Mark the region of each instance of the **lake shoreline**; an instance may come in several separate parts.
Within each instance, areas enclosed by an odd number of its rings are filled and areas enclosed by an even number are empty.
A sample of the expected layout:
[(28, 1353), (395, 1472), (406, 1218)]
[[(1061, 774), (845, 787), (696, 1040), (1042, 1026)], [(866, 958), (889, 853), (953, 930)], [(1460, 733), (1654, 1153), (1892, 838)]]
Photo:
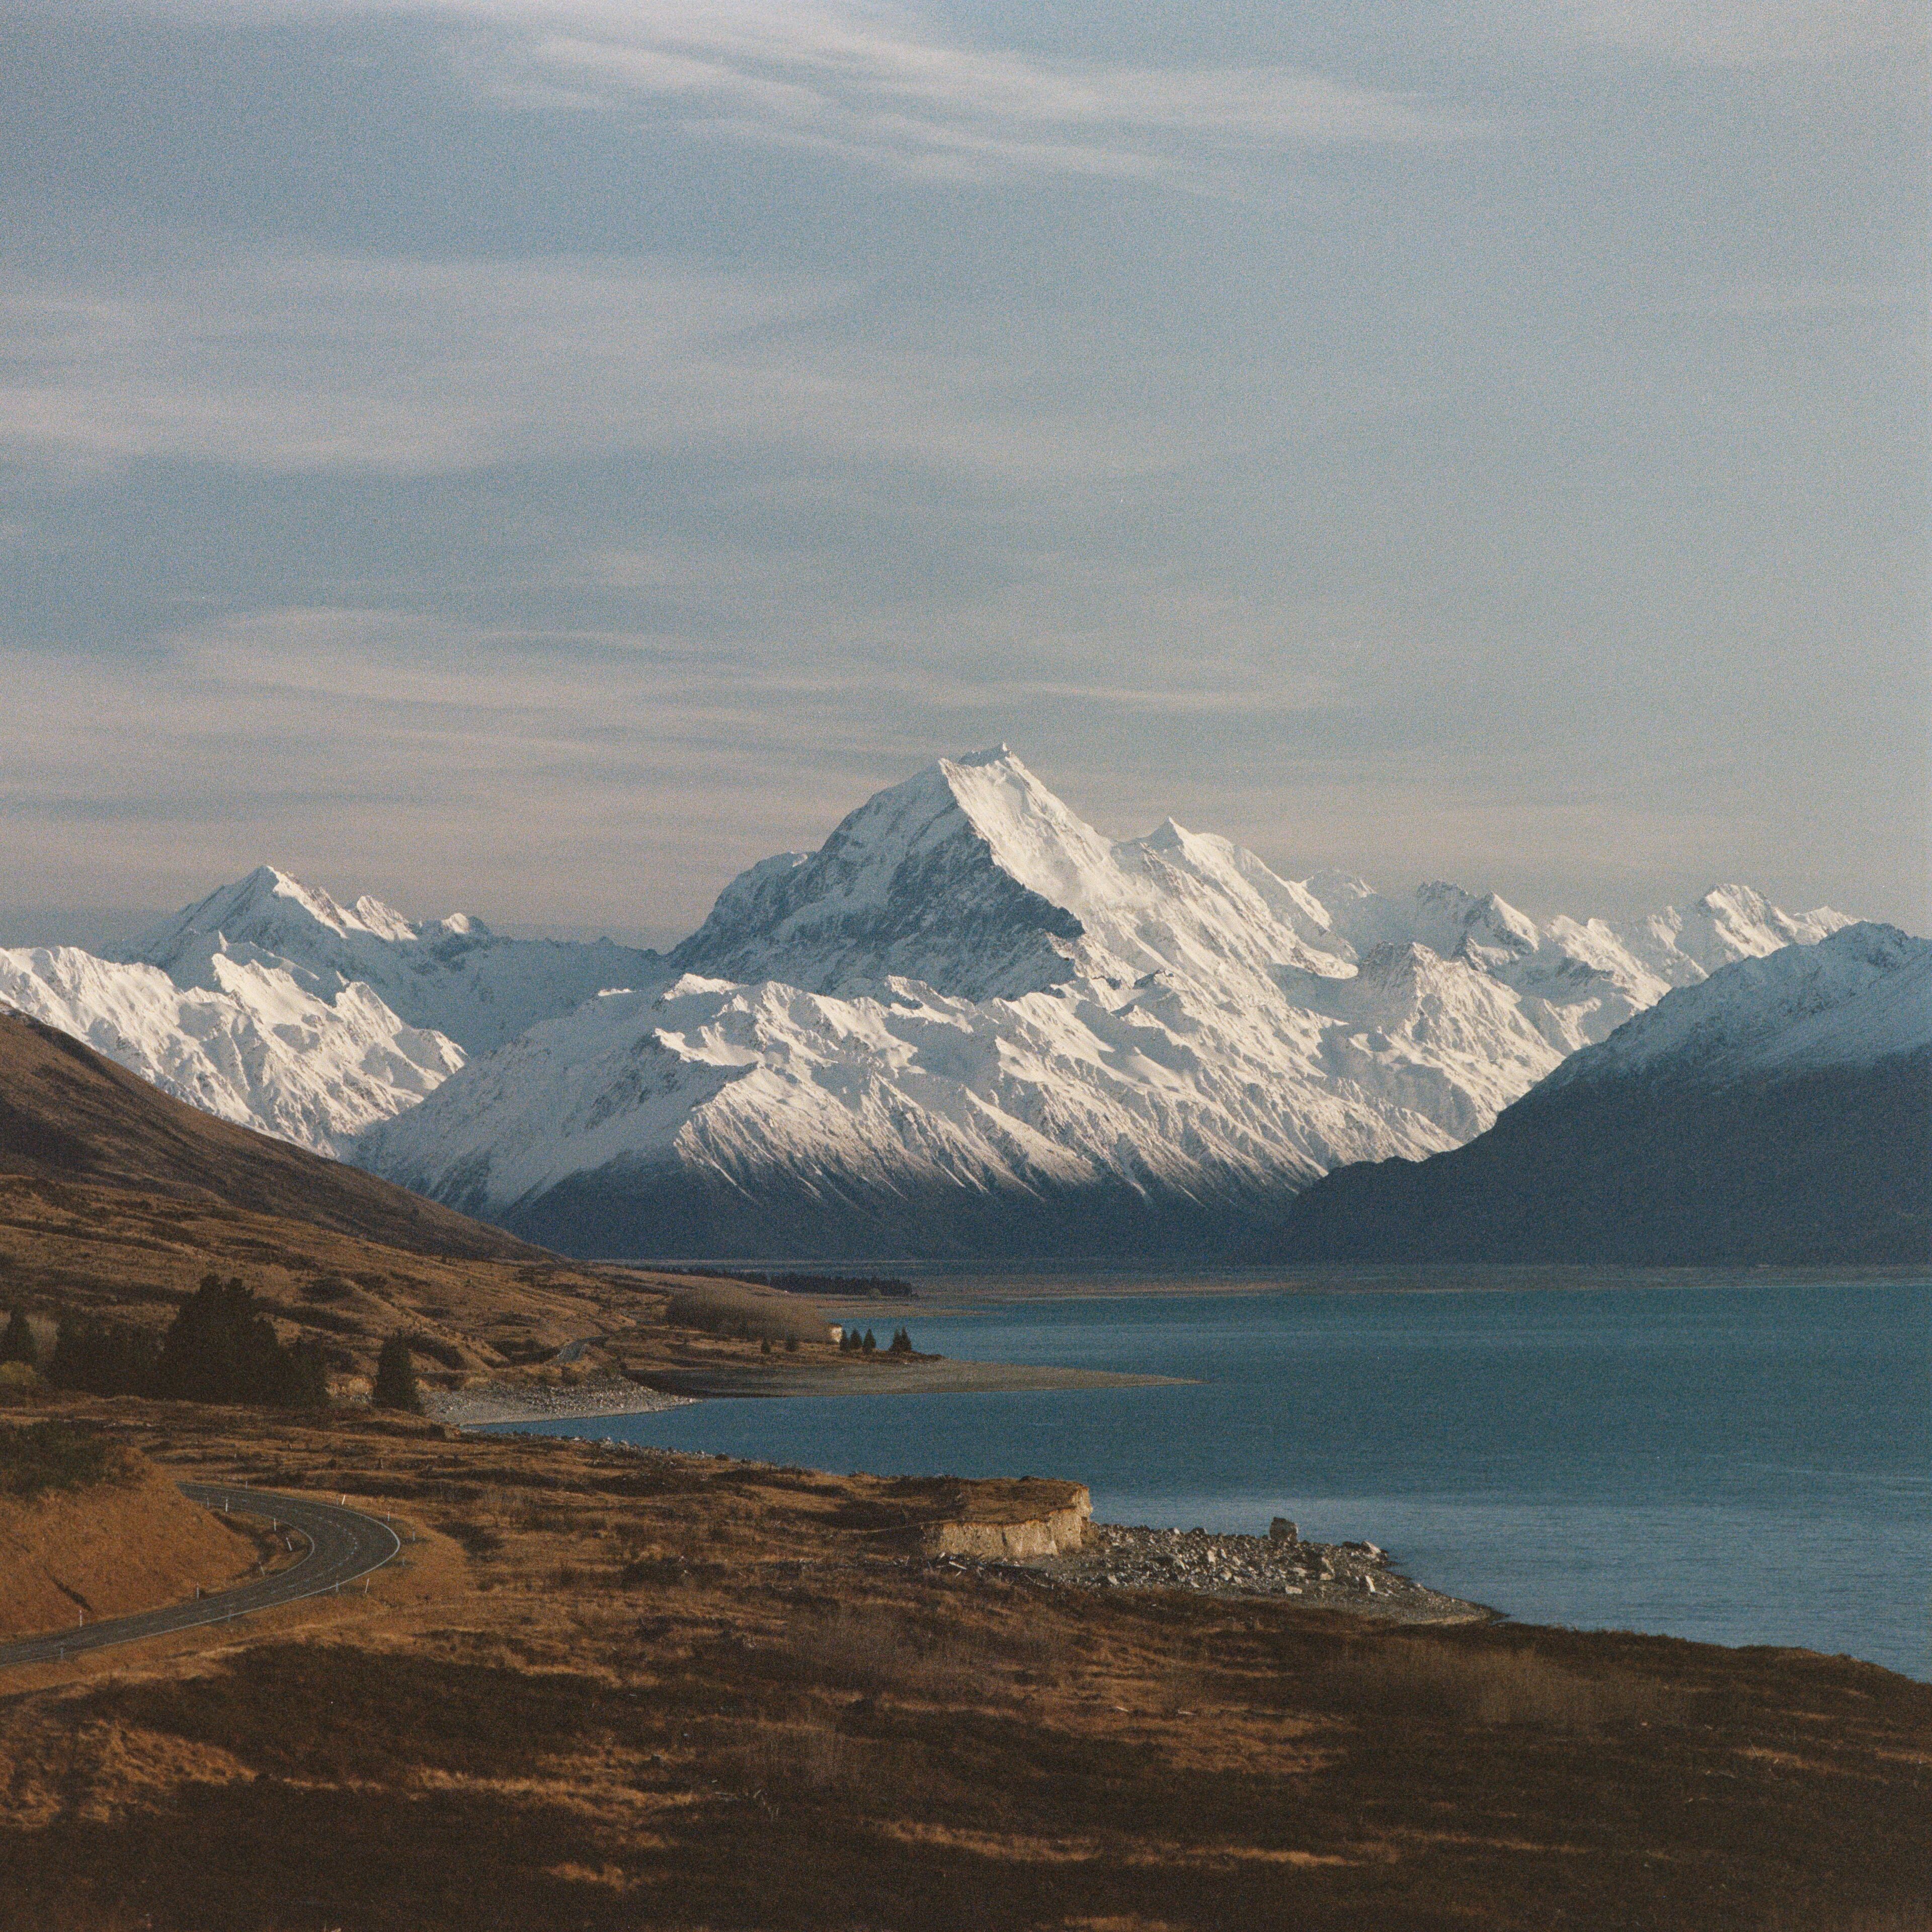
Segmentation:
[(465, 1429), (656, 1414), (709, 1400), (818, 1399), (836, 1397), (1040, 1393), (1185, 1385), (1184, 1378), (1083, 1369), (1066, 1366), (916, 1357), (907, 1360), (881, 1354), (856, 1361), (794, 1364), (784, 1357), (746, 1363), (723, 1362), (654, 1370), (647, 1380), (606, 1381), (571, 1385), (494, 1384), (474, 1389), (424, 1392), (424, 1412), (433, 1420)]

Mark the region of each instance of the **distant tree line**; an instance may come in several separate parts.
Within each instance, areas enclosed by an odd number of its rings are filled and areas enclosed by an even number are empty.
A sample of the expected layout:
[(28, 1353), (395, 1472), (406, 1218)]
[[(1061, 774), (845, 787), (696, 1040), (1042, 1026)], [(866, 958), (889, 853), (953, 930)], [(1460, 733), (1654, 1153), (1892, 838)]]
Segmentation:
[[(875, 1335), (869, 1328), (862, 1333), (855, 1328), (849, 1327), (843, 1330), (840, 1345), (842, 1352), (875, 1352), (879, 1349)], [(886, 1352), (896, 1354), (909, 1354), (914, 1352), (908, 1330), (902, 1327), (894, 1334)]]
[[(130, 1324), (66, 1312), (59, 1317), (55, 1342), (43, 1370), (47, 1382), (57, 1388), (105, 1396), (134, 1395), (213, 1403), (238, 1403), (283, 1408), (320, 1408), (327, 1402), (326, 1364), (320, 1344), (302, 1340), (286, 1347), (278, 1342), (272, 1324), (239, 1276), (226, 1280), (210, 1272), (181, 1308), (164, 1336)], [(0, 1359), (35, 1364), (38, 1352), (30, 1326), (16, 1309), (0, 1339)]]
[(791, 1271), (776, 1274), (694, 1265), (656, 1270), (688, 1277), (737, 1280), (794, 1294), (821, 1295), (838, 1299), (872, 1298), (908, 1299), (914, 1297), (914, 1284), (902, 1278), (866, 1276), (819, 1274)]

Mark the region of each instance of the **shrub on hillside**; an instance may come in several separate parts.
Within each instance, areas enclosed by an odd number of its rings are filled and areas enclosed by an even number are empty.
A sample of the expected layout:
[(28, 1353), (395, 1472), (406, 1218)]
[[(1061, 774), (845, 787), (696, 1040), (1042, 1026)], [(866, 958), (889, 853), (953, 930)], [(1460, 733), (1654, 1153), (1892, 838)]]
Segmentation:
[(38, 1347), (31, 1326), (23, 1311), (16, 1307), (11, 1311), (4, 1334), (0, 1336), (0, 1363), (23, 1363), (30, 1366), (38, 1366)]
[(334, 1273), (326, 1273), (318, 1275), (302, 1286), (299, 1292), (305, 1300), (317, 1303), (335, 1302), (350, 1299), (357, 1292), (353, 1284)]
[(373, 1406), (412, 1413), (420, 1412), (422, 1404), (414, 1371), (410, 1339), (395, 1334), (385, 1340), (380, 1352), (371, 1399)]
[(16, 1427), (0, 1425), (0, 1493), (27, 1499), (49, 1490), (75, 1489), (122, 1476), (128, 1460), (124, 1452), (95, 1435), (57, 1420)]

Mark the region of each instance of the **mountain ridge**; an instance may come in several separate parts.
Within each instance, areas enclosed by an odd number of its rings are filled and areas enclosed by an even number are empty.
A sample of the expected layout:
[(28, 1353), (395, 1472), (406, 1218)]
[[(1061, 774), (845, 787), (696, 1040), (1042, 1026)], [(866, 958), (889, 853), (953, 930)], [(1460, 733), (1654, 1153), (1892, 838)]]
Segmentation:
[(22, 1013), (0, 1012), (0, 1172), (35, 1180), (142, 1190), (228, 1203), (415, 1252), (477, 1258), (548, 1258), (500, 1228), (473, 1220), (367, 1172), (218, 1118), (161, 1091), (65, 1032)]
[(1563, 1064), (1472, 1141), (1427, 1160), (1341, 1166), (1308, 1187), (1289, 1211), (1271, 1256), (1294, 1262), (1608, 1262), (1653, 1265), (1826, 1262), (1922, 1262), (1932, 1258), (1932, 942), (1868, 922), (1838, 929), (1816, 944), (1733, 962), (1701, 982), (1672, 991), (1658, 1005)]
[[(815, 855), (779, 854), (734, 880), (700, 928), (668, 956), (675, 982), (600, 996), (473, 1064), (424, 1104), (365, 1135), (355, 1157), (436, 1196), (566, 1243), (569, 1226), (596, 1226), (626, 1252), (878, 1252), (883, 1221), (956, 1251), (1003, 1218), (1066, 1246), (1087, 1201), (1097, 1240), (1240, 1243), (1280, 1216), (1292, 1193), (1331, 1166), (1392, 1155), (1422, 1157), (1472, 1138), (1578, 1046), (1603, 1037), (1667, 985), (1599, 922), (1582, 926), (1588, 958), (1496, 897), (1438, 885), (1402, 902), (1339, 874), (1338, 909), (1230, 842), (1167, 822), (1144, 838), (1112, 842), (1078, 818), (1004, 747), (931, 766), (847, 814)], [(1790, 929), (1830, 930), (1843, 916), (1828, 910), (1750, 926), (1717, 891), (1690, 914), (1657, 916), (1709, 954), (1774, 950)], [(1705, 970), (1685, 950), (1666, 958), (1652, 936), (1653, 962), (1688, 980)]]

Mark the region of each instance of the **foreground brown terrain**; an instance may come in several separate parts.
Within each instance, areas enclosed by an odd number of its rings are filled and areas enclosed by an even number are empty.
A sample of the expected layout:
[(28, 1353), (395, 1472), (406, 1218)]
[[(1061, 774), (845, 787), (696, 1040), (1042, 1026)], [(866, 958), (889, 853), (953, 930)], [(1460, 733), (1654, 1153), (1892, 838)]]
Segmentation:
[[(55, 1394), (10, 1370), (0, 1424), (61, 1418), (124, 1447), (116, 1479), (20, 1502), (0, 1549), (0, 1610), (9, 1623), (131, 1607), (287, 1553), (240, 1518), (217, 1527), (168, 1490), (195, 1478), (322, 1496), (394, 1515), (404, 1558), (347, 1592), (132, 1646), (0, 1672), (0, 1924), (62, 1932), (602, 1932), (641, 1928), (1804, 1928), (1835, 1932), (1932, 1932), (1932, 1688), (1846, 1659), (1416, 1617), (1467, 1614), (1404, 1589), (1370, 1591), (1372, 1561), (1247, 1546), (1252, 1540), (1094, 1533), (1082, 1552), (1039, 1557), (1040, 1534), (1079, 1514), (1067, 1482), (883, 1481), (537, 1438), (460, 1436), (443, 1424), (346, 1407), (315, 1417)], [(289, 1339), (322, 1343), (338, 1402), (363, 1395), (382, 1340), (402, 1333), (439, 1399), (621, 1402), (637, 1380), (688, 1393), (939, 1386), (950, 1365), (841, 1353), (813, 1303), (736, 1286), (565, 1263), (392, 1188), (197, 1115), (44, 1029), (0, 1018), (0, 1300), (29, 1313), (44, 1342), (62, 1310), (162, 1328), (206, 1271), (243, 1277)]]
[(1066, 1587), (1028, 1570), (928, 1556), (938, 1523), (1034, 1516), (1066, 1500), (1064, 1486), (890, 1482), (527, 1438), (463, 1438), (416, 1420), (340, 1416), (320, 1426), (241, 1412), (38, 1397), (13, 1413), (89, 1420), (174, 1472), (327, 1494), (392, 1511), (416, 1538), (368, 1591), (0, 1679), (0, 1923), (56, 1928), (626, 1928), (643, 1927), (1524, 1927), (1924, 1928), (1932, 1887), (1932, 1688), (1844, 1659), (1497, 1624), (1415, 1629), (1259, 1599)]

